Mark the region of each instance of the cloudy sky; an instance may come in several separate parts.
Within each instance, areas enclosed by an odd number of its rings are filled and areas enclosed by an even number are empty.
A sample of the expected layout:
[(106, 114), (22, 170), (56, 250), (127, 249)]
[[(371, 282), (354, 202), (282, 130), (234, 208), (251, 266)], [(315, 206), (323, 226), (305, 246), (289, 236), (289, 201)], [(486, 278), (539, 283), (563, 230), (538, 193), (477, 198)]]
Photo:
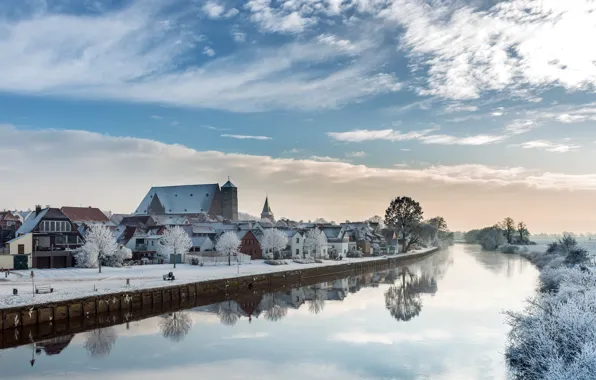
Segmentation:
[(152, 185), (226, 182), (228, 175), (239, 188), (240, 210), (258, 215), (266, 193), (276, 215), (299, 219), (356, 220), (383, 213), (392, 196), (409, 195), (420, 201), (427, 216), (444, 215), (453, 229), (467, 229), (492, 224), (506, 215), (525, 220), (534, 232), (596, 231), (596, 173), (594, 167), (596, 132), (596, 52), (585, 37), (596, 34), (596, 6), (591, 0), (261, 0), (237, 1), (156, 0), (27, 0), (0, 2), (0, 208), (30, 208), (39, 203), (45, 205), (92, 205), (116, 212), (131, 212)]

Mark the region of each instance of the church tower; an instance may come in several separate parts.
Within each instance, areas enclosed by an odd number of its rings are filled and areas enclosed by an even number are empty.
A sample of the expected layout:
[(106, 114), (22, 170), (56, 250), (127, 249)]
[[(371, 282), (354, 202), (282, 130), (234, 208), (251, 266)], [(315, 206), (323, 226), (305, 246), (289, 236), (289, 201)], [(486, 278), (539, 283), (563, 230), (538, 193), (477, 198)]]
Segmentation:
[(274, 220), (274, 215), (269, 205), (268, 198), (267, 196), (265, 202), (261, 215), (261, 219), (268, 219), (273, 222)]
[(222, 206), (222, 215), (224, 219), (228, 219), (234, 221), (238, 220), (238, 200), (237, 187), (233, 184), (232, 184), (228, 176), (228, 181), (221, 187), (222, 199), (223, 197)]

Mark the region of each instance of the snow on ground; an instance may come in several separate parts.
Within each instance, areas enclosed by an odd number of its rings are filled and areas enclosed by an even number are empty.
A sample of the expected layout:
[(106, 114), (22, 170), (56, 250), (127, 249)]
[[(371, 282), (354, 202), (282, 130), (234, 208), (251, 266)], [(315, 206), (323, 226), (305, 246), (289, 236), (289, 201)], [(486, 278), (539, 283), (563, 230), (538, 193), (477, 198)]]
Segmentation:
[[(195, 282), (249, 275), (254, 275), (332, 265), (380, 260), (384, 257), (349, 258), (341, 261), (333, 261), (327, 260), (320, 264), (298, 264), (286, 259), (289, 265), (269, 265), (260, 260), (253, 260), (252, 263), (243, 265), (193, 266), (186, 264), (178, 264), (175, 270), (172, 264), (136, 266), (118, 268), (102, 267), (102, 274), (98, 273), (98, 268), (37, 269), (33, 269), (35, 285), (49, 285), (54, 289), (54, 293), (34, 295), (32, 281), (30, 277), (31, 270), (14, 271), (6, 278), (0, 273), (0, 309), (10, 307), (31, 305), (40, 303), (60, 301), (69, 299), (143, 289), (156, 288)], [(162, 276), (172, 271), (177, 279), (173, 282), (164, 281)], [(415, 256), (431, 249), (425, 249), (399, 255), (401, 257)], [(11, 295), (14, 288), (18, 289), (19, 296)], [(126, 279), (130, 279), (130, 287), (126, 287)]]

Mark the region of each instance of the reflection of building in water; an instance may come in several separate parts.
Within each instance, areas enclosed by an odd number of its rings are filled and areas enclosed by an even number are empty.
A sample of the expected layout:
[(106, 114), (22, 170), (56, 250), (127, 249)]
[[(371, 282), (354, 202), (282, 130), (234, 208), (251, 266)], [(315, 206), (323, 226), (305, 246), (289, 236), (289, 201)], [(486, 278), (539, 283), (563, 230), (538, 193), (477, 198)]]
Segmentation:
[(46, 340), (36, 343), (36, 353), (38, 354), (43, 351), (48, 356), (60, 354), (70, 343), (75, 335), (67, 335), (63, 336), (54, 338)]

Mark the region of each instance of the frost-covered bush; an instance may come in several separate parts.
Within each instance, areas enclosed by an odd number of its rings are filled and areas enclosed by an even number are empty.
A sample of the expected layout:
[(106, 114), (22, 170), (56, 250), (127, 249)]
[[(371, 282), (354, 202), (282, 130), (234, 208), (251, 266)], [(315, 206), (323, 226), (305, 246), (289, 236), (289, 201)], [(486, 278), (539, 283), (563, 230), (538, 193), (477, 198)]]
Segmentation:
[(128, 248), (124, 246), (120, 245), (111, 255), (107, 255), (102, 258), (102, 265), (112, 267), (122, 267), (125, 261), (132, 259), (132, 251)]
[(200, 264), (200, 260), (199, 257), (193, 256), (191, 256), (188, 261), (190, 265), (197, 266)]
[(361, 250), (358, 250), (354, 251), (348, 251), (346, 255), (347, 258), (359, 258), (363, 257), (363, 253)]
[[(514, 371), (520, 379), (532, 380), (545, 379), (561, 379), (560, 374), (567, 374), (565, 380), (594, 379), (594, 373), (587, 377), (580, 374), (584, 365), (594, 365), (594, 348), (596, 344), (596, 289), (593, 288), (587, 291), (579, 291), (554, 294), (542, 294), (532, 301), (529, 307), (523, 313), (508, 313), (508, 321), (512, 328), (509, 335), (510, 345), (506, 352), (506, 358)], [(573, 377), (569, 375), (574, 372), (584, 377)]]
[(287, 265), (288, 263), (286, 261), (282, 260), (265, 260), (264, 262), (265, 264), (274, 265)]
[(304, 258), (300, 259), (293, 259), (293, 262), (301, 264), (311, 264), (316, 263), (316, 260), (312, 258)]
[(493, 251), (506, 242), (503, 232), (500, 228), (489, 227), (481, 230), (478, 235), (478, 241), (482, 248), (486, 250)]

